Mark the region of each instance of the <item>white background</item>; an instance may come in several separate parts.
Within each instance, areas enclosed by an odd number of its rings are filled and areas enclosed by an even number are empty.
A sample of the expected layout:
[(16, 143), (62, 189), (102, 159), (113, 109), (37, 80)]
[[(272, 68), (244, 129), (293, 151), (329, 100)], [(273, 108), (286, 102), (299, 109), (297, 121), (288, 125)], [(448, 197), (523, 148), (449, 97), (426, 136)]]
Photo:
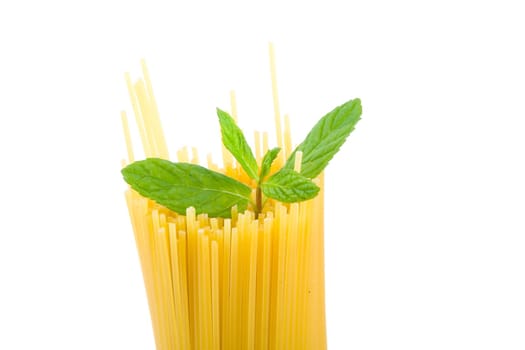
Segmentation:
[(267, 42), (275, 41), (282, 111), (290, 114), (297, 142), (326, 111), (351, 98), (361, 97), (364, 107), (363, 120), (327, 170), (326, 284), (329, 349), (525, 349), (525, 137), (525, 57), (524, 44), (525, 22), (518, 1), (349, 1), (344, 3), (243, 5), (228, 2), (167, 5), (150, 2), (1, 1), (0, 7), (0, 349), (154, 349), (153, 340), (140, 269), (123, 196), (125, 185), (119, 173), (125, 150), (119, 115), (121, 108), (131, 112), (123, 76), (126, 70), (138, 78), (140, 58), (147, 58), (171, 151), (190, 144), (209, 152), (220, 145), (214, 107), (229, 108), (229, 89), (237, 90), (241, 126), (247, 130), (270, 130), (272, 117)]

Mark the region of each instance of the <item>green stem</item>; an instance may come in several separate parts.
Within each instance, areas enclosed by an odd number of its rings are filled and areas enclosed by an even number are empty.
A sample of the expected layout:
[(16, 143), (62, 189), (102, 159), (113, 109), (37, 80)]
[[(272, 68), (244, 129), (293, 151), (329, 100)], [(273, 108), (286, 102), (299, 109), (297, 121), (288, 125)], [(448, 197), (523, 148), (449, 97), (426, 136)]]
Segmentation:
[(261, 213), (262, 209), (262, 193), (260, 185), (258, 185), (256, 189), (256, 214), (257, 214)]

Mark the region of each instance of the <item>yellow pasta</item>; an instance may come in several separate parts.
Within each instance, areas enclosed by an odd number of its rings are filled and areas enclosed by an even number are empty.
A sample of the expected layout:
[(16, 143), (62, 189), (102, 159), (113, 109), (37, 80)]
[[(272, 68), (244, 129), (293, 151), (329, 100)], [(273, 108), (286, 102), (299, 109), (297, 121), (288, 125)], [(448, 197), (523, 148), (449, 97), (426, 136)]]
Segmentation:
[[(210, 218), (205, 214), (196, 215), (194, 208), (188, 208), (185, 215), (179, 215), (128, 189), (126, 197), (145, 283), (157, 350), (252, 350), (326, 350), (324, 293), (323, 194), (305, 202), (286, 204), (268, 200), (262, 213), (258, 215), (250, 211), (238, 212), (233, 207), (231, 219)], [(144, 77), (133, 84), (128, 74), (126, 80), (145, 155), (149, 157), (169, 158), (157, 108), (146, 66), (142, 63)], [(277, 95), (273, 49), (270, 47), (272, 81), (277, 143), (284, 148), (272, 171), (281, 166), (292, 149), (288, 115), (282, 126)], [(229, 153), (223, 148), (223, 166), (216, 165), (209, 155), (207, 161), (210, 168), (243, 181), (247, 179)], [(255, 133), (256, 157), (259, 164), (268, 148), (268, 133)], [(196, 149), (183, 148), (177, 152), (177, 161), (199, 163), (199, 157)], [(128, 154), (127, 163), (134, 161), (126, 114), (122, 112), (122, 119)], [(237, 118), (235, 95), (231, 92), (232, 114)], [(301, 155), (299, 151), (296, 157), (296, 171), (301, 163)], [(315, 181), (322, 188), (322, 175)]]

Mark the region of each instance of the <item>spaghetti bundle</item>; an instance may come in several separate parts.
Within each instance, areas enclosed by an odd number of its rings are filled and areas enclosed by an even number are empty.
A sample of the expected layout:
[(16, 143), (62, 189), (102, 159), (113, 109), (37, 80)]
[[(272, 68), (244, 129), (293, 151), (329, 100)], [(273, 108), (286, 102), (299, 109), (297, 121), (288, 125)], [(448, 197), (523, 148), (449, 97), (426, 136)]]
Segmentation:
[[(185, 215), (180, 215), (140, 195), (132, 189), (126, 190), (126, 198), (141, 264), (149, 305), (157, 350), (228, 350), (232, 349), (319, 350), (326, 349), (326, 337), (324, 295), (324, 264), (322, 176), (315, 181), (321, 188), (320, 194), (312, 200), (288, 204), (269, 199), (261, 213), (257, 214), (250, 210), (240, 212), (233, 206), (231, 218), (211, 218), (206, 214), (197, 214), (193, 207), (188, 208)], [(147, 69), (143, 63), (143, 78), (133, 85), (128, 75), (127, 80), (133, 108), (146, 157), (169, 158)], [(280, 118), (275, 85), (275, 72), (272, 58), (272, 75), (276, 121), (277, 141), (287, 155), (292, 151), (288, 119), (282, 127)], [(218, 167), (208, 156), (208, 168), (246, 182), (246, 175), (223, 148), (223, 167)], [(256, 157), (259, 165), (268, 147), (267, 134), (256, 134)], [(199, 162), (195, 148), (190, 156), (185, 148), (176, 153), (179, 162)], [(122, 117), (128, 150), (128, 162), (134, 162), (126, 115), (123, 111)], [(283, 165), (284, 157), (276, 159), (276, 167)], [(235, 98), (232, 94), (232, 110), (235, 114)]]

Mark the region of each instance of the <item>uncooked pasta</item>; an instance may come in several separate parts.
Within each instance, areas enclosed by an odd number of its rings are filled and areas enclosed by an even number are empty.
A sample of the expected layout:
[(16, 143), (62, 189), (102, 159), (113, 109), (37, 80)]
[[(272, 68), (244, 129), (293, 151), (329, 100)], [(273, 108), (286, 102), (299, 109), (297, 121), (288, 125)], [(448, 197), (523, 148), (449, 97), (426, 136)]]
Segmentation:
[[(240, 212), (233, 206), (231, 218), (213, 218), (204, 213), (197, 215), (194, 208), (189, 207), (184, 215), (180, 215), (140, 195), (130, 188), (125, 193), (142, 269), (157, 350), (220, 350), (266, 349), (293, 350), (326, 350), (325, 307), (324, 301), (323, 186), (322, 175), (314, 180), (321, 189), (318, 196), (311, 200), (288, 204), (268, 199), (261, 213), (257, 214), (250, 210)], [(127, 83), (134, 115), (146, 157), (170, 159), (148, 72), (142, 61), (143, 78), (135, 82), (127, 75)], [(271, 48), (270, 57), (277, 143), (284, 149), (271, 171), (282, 166), (286, 156), (290, 155), (292, 144), (288, 117), (281, 118), (278, 102), (273, 52)], [(246, 182), (246, 175), (224, 147), (221, 167), (207, 156), (208, 168)], [(255, 154), (259, 165), (268, 148), (268, 134), (255, 132)], [(128, 153), (126, 163), (135, 161), (126, 112), (121, 112)], [(176, 161), (199, 163), (199, 157), (196, 148), (190, 152), (185, 148), (176, 153)], [(237, 119), (235, 94), (231, 94), (231, 110), (233, 117)], [(295, 157), (296, 170), (300, 170), (301, 159), (300, 153)]]

